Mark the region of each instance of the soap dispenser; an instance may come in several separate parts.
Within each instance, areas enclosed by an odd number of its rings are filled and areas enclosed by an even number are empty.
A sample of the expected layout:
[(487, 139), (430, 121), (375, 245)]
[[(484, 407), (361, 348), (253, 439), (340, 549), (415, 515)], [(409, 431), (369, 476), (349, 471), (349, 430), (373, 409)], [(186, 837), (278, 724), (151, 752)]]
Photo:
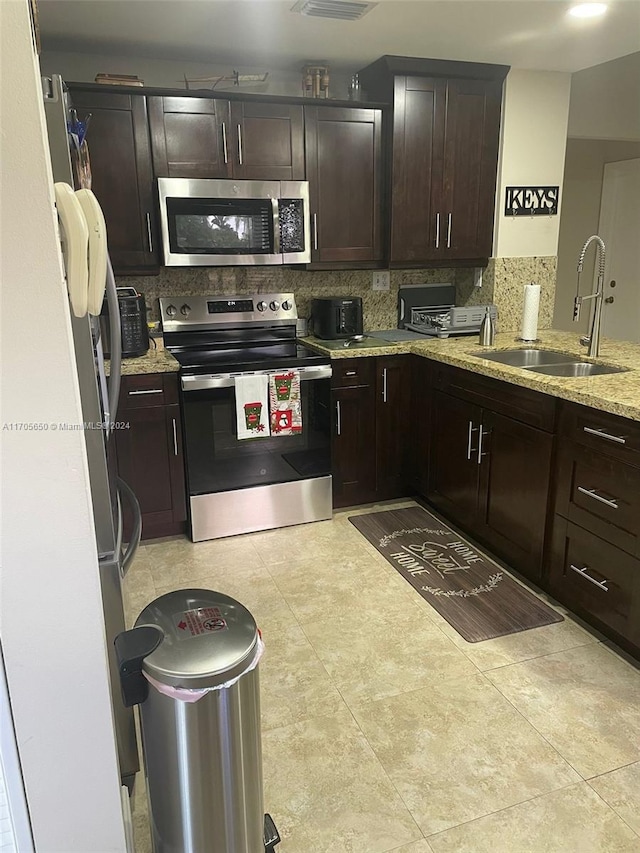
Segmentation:
[(487, 305), (485, 315), (480, 326), (479, 339), (480, 346), (491, 346), (494, 344), (495, 334), (495, 324), (492, 316), (490, 307)]

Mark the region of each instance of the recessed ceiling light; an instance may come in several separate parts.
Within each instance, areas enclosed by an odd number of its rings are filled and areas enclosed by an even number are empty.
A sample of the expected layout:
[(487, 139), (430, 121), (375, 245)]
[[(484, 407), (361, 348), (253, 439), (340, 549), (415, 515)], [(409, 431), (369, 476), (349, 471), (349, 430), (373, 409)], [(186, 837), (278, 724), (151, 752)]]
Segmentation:
[(604, 14), (608, 8), (606, 3), (589, 2), (577, 5), (570, 8), (569, 13), (573, 16), (581, 18), (597, 17)]

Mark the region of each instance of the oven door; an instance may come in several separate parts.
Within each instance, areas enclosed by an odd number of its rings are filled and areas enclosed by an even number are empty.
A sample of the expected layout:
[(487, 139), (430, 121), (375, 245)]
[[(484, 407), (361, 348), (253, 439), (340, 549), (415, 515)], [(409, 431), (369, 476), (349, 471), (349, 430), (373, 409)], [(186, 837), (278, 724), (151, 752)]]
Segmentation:
[[(223, 535), (281, 525), (261, 523), (257, 517), (266, 504), (272, 505), (279, 495), (297, 496), (295, 502), (304, 502), (306, 494), (312, 494), (320, 488), (328, 495), (329, 513), (325, 502), (322, 518), (330, 515), (330, 494), (331, 470), (330, 387), (331, 365), (300, 367), (301, 389), (302, 431), (298, 434), (239, 440), (237, 436), (235, 386), (235, 377), (230, 374), (210, 376), (182, 376), (182, 396), (187, 477), (192, 515), (194, 506), (210, 506), (220, 515), (220, 507), (237, 506), (236, 514), (245, 514), (247, 519), (237, 519), (231, 528), (223, 528), (212, 523), (213, 536)], [(192, 517), (193, 539), (212, 538), (211, 534), (202, 534), (194, 529), (195, 521)], [(316, 519), (305, 517), (299, 521)], [(287, 523), (298, 523), (298, 518)], [(262, 372), (287, 372), (283, 370)]]

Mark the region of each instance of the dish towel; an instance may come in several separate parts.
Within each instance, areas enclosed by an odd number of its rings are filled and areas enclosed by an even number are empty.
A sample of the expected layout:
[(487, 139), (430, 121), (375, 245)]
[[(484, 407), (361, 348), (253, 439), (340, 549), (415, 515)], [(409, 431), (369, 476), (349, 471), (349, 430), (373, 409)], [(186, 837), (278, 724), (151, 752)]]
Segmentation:
[(253, 438), (268, 437), (270, 433), (268, 417), (268, 375), (248, 375), (246, 376), (236, 376), (235, 381), (236, 415), (237, 427), (237, 436), (238, 440)]
[(269, 374), (269, 394), (271, 435), (294, 435), (302, 432), (302, 415), (300, 389), (300, 374), (298, 370), (293, 370), (278, 374)]

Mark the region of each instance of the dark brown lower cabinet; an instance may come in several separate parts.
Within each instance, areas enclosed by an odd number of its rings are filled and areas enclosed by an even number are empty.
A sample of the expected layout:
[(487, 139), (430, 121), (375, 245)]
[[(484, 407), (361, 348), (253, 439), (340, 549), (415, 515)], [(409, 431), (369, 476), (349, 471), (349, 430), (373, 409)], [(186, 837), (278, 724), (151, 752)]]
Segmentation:
[(407, 495), (408, 442), (407, 438), (409, 431), (412, 414), (409, 410), (410, 390), (410, 356), (376, 357), (376, 499), (384, 500)]
[(410, 411), (405, 415), (408, 423), (406, 439), (407, 443), (406, 464), (407, 483), (411, 491), (426, 496), (428, 489), (429, 454), (431, 441), (431, 417), (433, 396), (431, 389), (431, 363), (428, 359), (414, 355), (410, 356), (410, 390), (409, 399)]
[(556, 514), (554, 522), (550, 553), (550, 567), (548, 585), (552, 594), (572, 610), (636, 653), (640, 651), (640, 561), (584, 529)]
[(332, 449), (333, 497), (335, 508), (369, 502), (375, 499), (375, 406), (374, 389), (372, 385), (333, 388), (334, 425)]
[(430, 470), (427, 496), (433, 505), (474, 536), (482, 541), (517, 570), (534, 580), (541, 579), (554, 435), (502, 414), (439, 391), (433, 391), (433, 403)]
[[(123, 426), (115, 432), (116, 453), (118, 473), (134, 490), (142, 510), (142, 539), (149, 539), (184, 532), (186, 519), (185, 484), (181, 425), (178, 401), (177, 378), (172, 374), (150, 375), (123, 377), (117, 421)], [(125, 534), (129, 532), (131, 520), (125, 516)]]

